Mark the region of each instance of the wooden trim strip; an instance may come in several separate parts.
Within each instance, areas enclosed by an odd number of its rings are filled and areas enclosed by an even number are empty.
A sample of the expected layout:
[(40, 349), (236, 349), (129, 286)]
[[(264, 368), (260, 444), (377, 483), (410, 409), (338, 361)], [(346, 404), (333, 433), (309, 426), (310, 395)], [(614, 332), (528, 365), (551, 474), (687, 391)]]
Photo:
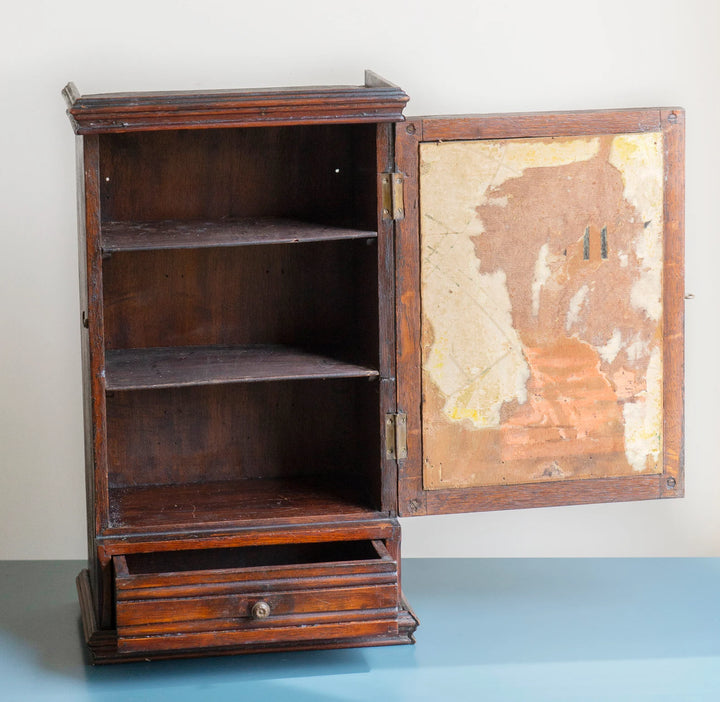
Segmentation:
[(314, 124), (340, 122), (346, 123), (400, 121), (408, 97), (401, 89), (391, 86), (358, 87), (341, 85), (340, 87), (191, 92), (122, 93), (76, 96), (67, 111), (77, 134), (103, 133), (119, 133), (132, 131), (249, 126), (260, 124), (287, 125), (297, 123)]
[(449, 490), (436, 490), (426, 491), (427, 510), (429, 514), (441, 514), (572, 505), (632, 501), (659, 498), (662, 476), (657, 475), (525, 484), (509, 486), (495, 486)]
[(281, 627), (270, 629), (237, 630), (222, 632), (211, 632), (162, 636), (118, 637), (118, 649), (119, 653), (130, 652), (193, 649), (223, 646), (280, 642), (285, 646), (297, 641), (348, 639), (372, 637), (398, 636), (398, 624), (396, 619), (379, 620), (361, 622), (357, 621), (314, 625), (298, 627)]
[[(398, 607), (391, 607), (357, 610), (339, 611), (324, 613), (318, 612), (302, 614), (272, 617), (262, 622), (256, 622), (252, 620), (244, 620), (240, 621), (236, 618), (201, 619), (188, 621), (175, 621), (164, 623), (159, 623), (128, 625), (119, 628), (119, 635), (128, 637), (152, 634), (160, 635), (167, 634), (233, 630), (237, 630), (239, 624), (248, 629), (285, 627), (290, 626), (305, 626), (309, 624), (352, 622), (385, 618), (391, 620), (397, 617)], [(394, 600), (398, 599), (395, 592)]]
[(661, 490), (661, 497), (681, 497), (684, 493), (684, 159), (685, 113), (681, 108), (662, 111), (665, 173), (664, 226), (663, 307), (663, 457), (664, 472)]
[(311, 105), (338, 104), (362, 104), (369, 101), (399, 102), (406, 103), (409, 98), (400, 87), (388, 85), (358, 86), (352, 85), (289, 87), (194, 91), (145, 91), (105, 93), (78, 95), (76, 87), (73, 108), (86, 114), (114, 114), (121, 110), (134, 113), (155, 112), (177, 112), (182, 110), (219, 111), (235, 108), (279, 108), (290, 109), (294, 104)]
[(99, 547), (106, 558), (120, 554), (199, 549), (294, 543), (316, 543), (330, 541), (345, 541), (375, 539), (392, 539), (398, 526), (397, 519), (384, 517), (376, 520), (360, 520), (328, 523), (270, 524), (240, 528), (236, 530), (180, 532), (146, 533), (134, 535), (105, 535), (99, 539)]
[(270, 571), (264, 579), (257, 578), (259, 574), (229, 573), (215, 573), (199, 575), (179, 573), (168, 573), (145, 580), (143, 576), (117, 577), (117, 600), (162, 599), (184, 597), (195, 597), (199, 595), (222, 595), (266, 591), (281, 591), (286, 589), (321, 588), (353, 587), (365, 583), (383, 584), (395, 582), (396, 569), (394, 563), (381, 562), (376, 564), (367, 564), (364, 570), (331, 576), (332, 564), (325, 564), (324, 572), (316, 573), (288, 572), (276, 574)]
[(554, 137), (652, 131), (661, 129), (661, 110), (657, 108), (638, 108), (619, 110), (546, 112), (426, 117), (422, 118), (423, 141), (436, 141), (474, 139), (501, 139), (505, 138)]
[[(390, 172), (394, 166), (394, 148), (393, 127), (389, 123), (377, 126), (376, 151), (376, 182), (378, 250), (379, 359), (380, 383), (379, 412), (377, 428), (379, 437), (384, 437), (386, 414), (396, 410), (396, 386), (395, 311), (395, 281), (394, 230), (393, 221), (382, 217), (383, 197), (382, 174)], [(382, 511), (392, 514), (397, 514), (397, 463), (386, 456), (384, 442), (381, 441), (378, 459), (381, 470), (380, 498)]]
[(404, 175), (405, 219), (396, 222), (396, 333), (397, 355), (397, 410), (407, 412), (407, 438), (408, 458), (398, 461), (398, 513), (403, 516), (420, 515), (426, 512), (422, 482), (421, 365), (420, 319), (421, 315), (420, 280), (418, 146), (424, 135), (424, 121), (412, 120), (396, 127), (396, 158), (398, 168)]
[[(225, 535), (229, 536), (241, 532), (261, 533), (265, 529), (272, 535), (274, 529), (282, 529), (285, 534), (288, 529), (297, 528), (301, 530), (307, 527), (308, 516), (302, 517), (289, 517), (279, 520), (271, 517), (261, 520), (240, 519), (231, 523), (227, 521), (205, 522), (196, 529), (183, 525), (163, 527), (158, 527), (156, 531), (149, 531), (141, 526), (109, 527), (103, 530), (102, 537), (109, 539), (120, 539), (127, 543), (136, 539), (153, 542), (159, 539), (166, 540), (182, 540), (188, 538), (189, 534), (198, 534), (197, 538), (189, 543), (201, 543), (197, 540), (207, 534), (217, 534), (222, 540), (224, 546), (226, 542)], [(361, 519), (367, 515), (367, 520), (388, 518), (387, 514), (377, 511), (368, 510), (366, 514), (358, 510), (341, 513), (311, 517), (318, 527), (327, 524), (330, 528), (341, 529), (343, 524), (361, 523)], [(273, 541), (258, 541), (255, 543), (284, 543), (283, 539)], [(191, 548), (202, 548), (202, 546), (191, 546)], [(357, 538), (367, 538), (361, 535)]]

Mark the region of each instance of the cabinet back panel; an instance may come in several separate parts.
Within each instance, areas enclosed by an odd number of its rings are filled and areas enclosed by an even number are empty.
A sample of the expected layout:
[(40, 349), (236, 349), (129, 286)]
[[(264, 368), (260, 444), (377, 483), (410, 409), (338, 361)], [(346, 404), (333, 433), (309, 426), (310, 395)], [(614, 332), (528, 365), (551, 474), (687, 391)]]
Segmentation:
[(168, 131), (101, 135), (101, 188), (103, 221), (179, 220), (261, 216), (292, 217), (325, 223), (376, 229), (376, 125), (333, 125)]
[(380, 452), (377, 428), (378, 418), (378, 382), (365, 379), (269, 382), (110, 393), (107, 400), (108, 426), (108, 466), (110, 487), (188, 483), (208, 481), (324, 475), (350, 481), (368, 476), (364, 483), (373, 498), (378, 495), (378, 478), (369, 479)]
[(333, 242), (212, 249), (153, 251), (115, 254), (104, 262), (105, 343), (107, 349), (205, 345), (286, 344), (310, 347), (337, 347), (345, 360), (376, 366), (378, 351), (377, 247), (375, 239)]

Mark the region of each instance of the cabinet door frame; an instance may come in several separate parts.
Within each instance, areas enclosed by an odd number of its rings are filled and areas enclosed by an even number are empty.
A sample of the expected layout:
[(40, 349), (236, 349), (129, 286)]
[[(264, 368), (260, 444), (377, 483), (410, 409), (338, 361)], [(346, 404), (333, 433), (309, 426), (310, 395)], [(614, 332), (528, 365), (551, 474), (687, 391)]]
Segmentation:
[[(424, 117), (413, 118), (396, 125), (396, 169), (403, 174), (405, 218), (396, 222), (396, 253), (397, 407), (407, 413), (407, 458), (398, 462), (398, 511), (400, 516), (422, 515), (681, 497), (684, 490), (683, 469), (684, 259), (684, 111), (677, 107), (620, 110)], [(519, 484), (425, 490), (423, 485), (421, 301), (419, 190), (419, 145), (423, 142), (544, 137), (562, 137), (662, 131), (664, 148), (663, 314), (662, 319), (663, 391), (663, 428), (662, 473), (608, 478), (591, 478)]]

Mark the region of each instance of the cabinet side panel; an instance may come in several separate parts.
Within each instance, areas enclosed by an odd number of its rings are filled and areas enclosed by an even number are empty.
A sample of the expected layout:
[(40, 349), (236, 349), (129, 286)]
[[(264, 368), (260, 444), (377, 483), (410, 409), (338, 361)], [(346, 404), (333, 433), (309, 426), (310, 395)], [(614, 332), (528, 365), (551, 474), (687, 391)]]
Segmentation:
[[(92, 403), (90, 351), (90, 339), (86, 325), (88, 305), (88, 276), (86, 252), (86, 226), (85, 215), (86, 193), (84, 172), (85, 156), (85, 138), (78, 136), (76, 140), (77, 206), (79, 291), (81, 315), (81, 344), (85, 471), (86, 499), (86, 522), (89, 572), (93, 582), (97, 582), (98, 566), (95, 544), (96, 525), (95, 518), (95, 476), (94, 465), (95, 457), (93, 441)], [(93, 604), (96, 615), (99, 610), (98, 588), (94, 586), (92, 590)]]
[(93, 539), (107, 522), (107, 501), (105, 407), (103, 318), (102, 301), (102, 263), (100, 243), (99, 137), (95, 136), (78, 137), (77, 146), (79, 251), (80, 297), (83, 322), (82, 329), (83, 391), (85, 436), (85, 448), (89, 557), (94, 603), (98, 620), (104, 623), (107, 618), (110, 604), (101, 584), (102, 578)]

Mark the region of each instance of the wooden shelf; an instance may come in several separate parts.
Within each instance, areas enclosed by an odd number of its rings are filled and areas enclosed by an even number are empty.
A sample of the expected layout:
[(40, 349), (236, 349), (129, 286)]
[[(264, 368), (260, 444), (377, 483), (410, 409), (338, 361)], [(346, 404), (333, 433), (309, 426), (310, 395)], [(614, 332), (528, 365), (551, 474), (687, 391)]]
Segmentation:
[(185, 347), (108, 350), (106, 354), (106, 390), (131, 390), (218, 384), (238, 382), (257, 382), (279, 380), (372, 377), (380, 375), (377, 370), (289, 347), (275, 346), (193, 346)]
[(137, 531), (179, 529), (195, 530), (202, 527), (239, 525), (248, 522), (293, 523), (306, 520), (329, 520), (366, 518), (380, 514), (362, 502), (362, 492), (354, 485), (336, 483), (325, 478), (284, 479), (254, 479), (113, 488), (109, 491), (112, 528), (116, 530)]
[(350, 239), (377, 238), (377, 232), (364, 230), (309, 223), (290, 219), (268, 218), (245, 218), (208, 221), (183, 221), (169, 220), (149, 222), (107, 222), (102, 224), (102, 249), (104, 253), (165, 249), (184, 249), (231, 246), (274, 244), (303, 243)]

